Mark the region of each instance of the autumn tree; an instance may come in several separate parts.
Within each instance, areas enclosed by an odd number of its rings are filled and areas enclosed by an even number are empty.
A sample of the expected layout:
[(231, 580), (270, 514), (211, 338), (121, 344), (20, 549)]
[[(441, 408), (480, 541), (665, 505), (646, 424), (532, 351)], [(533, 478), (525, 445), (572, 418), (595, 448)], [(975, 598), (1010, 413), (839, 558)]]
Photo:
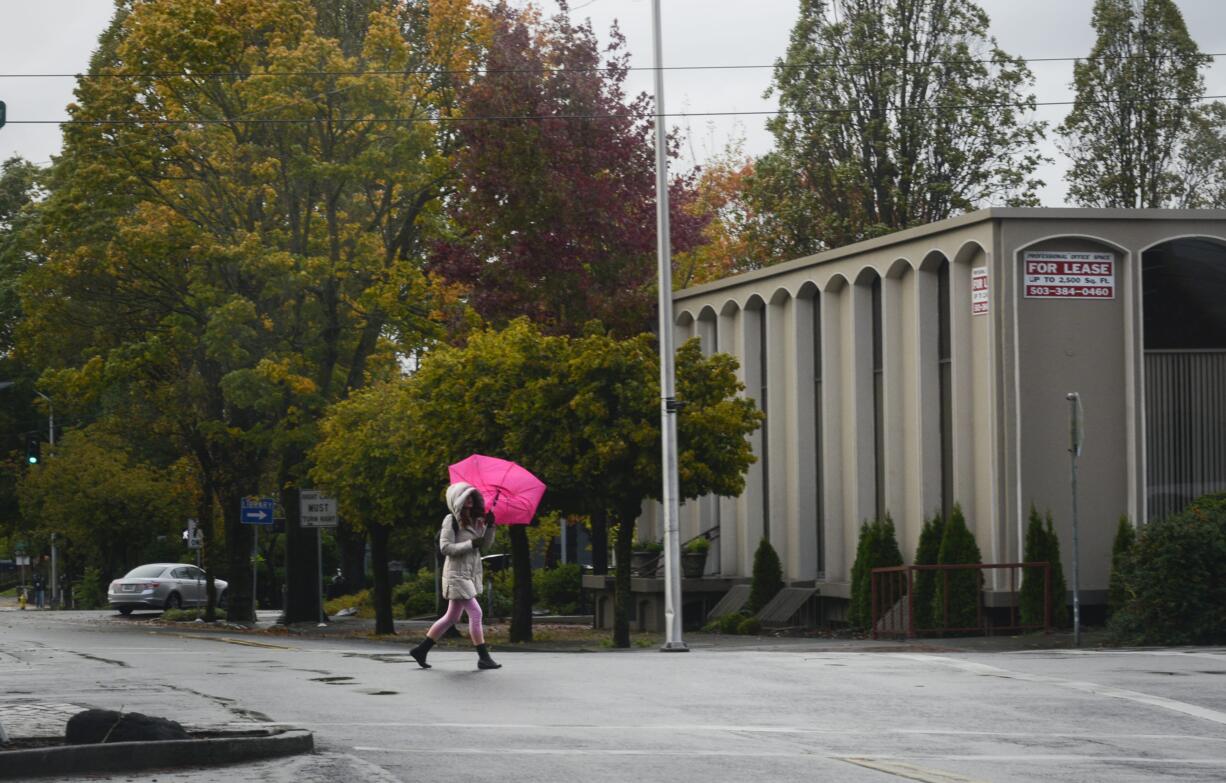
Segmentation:
[(1064, 151), (1073, 161), (1066, 176), (1071, 201), (1085, 207), (1157, 208), (1171, 206), (1183, 189), (1178, 175), (1180, 142), (1191, 129), (1196, 103), (1203, 91), (1202, 67), (1208, 62), (1188, 33), (1181, 13), (1173, 0), (1096, 0), (1091, 23), (1098, 35), (1090, 56), (1074, 65), (1075, 106), (1058, 129)]
[(1044, 127), (1025, 116), (1034, 105), (1032, 74), (1021, 59), (1006, 54), (987, 33), (988, 17), (974, 0), (802, 0), (786, 54), (777, 62), (770, 94), (778, 96), (780, 113), (768, 122), (776, 148), (758, 161), (749, 184), (749, 203), (774, 220), (776, 262), (954, 215), (987, 204), (1027, 205), (1035, 203), (1035, 171), (1041, 160), (1035, 149)]
[(24, 351), (52, 369), (45, 377), (79, 392), (72, 399), (97, 401), (115, 385), (164, 415), (178, 444), (195, 459), (203, 486), (200, 514), (209, 517), (215, 501), (223, 510), (232, 613), (250, 620), (250, 529), (239, 523), (239, 499), (250, 494), (279, 493), (288, 520), (290, 619), (313, 619), (317, 614), (313, 539), (298, 528), (298, 493), (323, 407), (395, 368), (395, 357), (433, 334), (430, 285), (420, 270), (422, 250), (436, 223), (437, 198), (449, 176), (449, 137), (436, 120), (454, 111), (454, 79), (466, 70), (476, 47), (469, 5), (463, 0), (394, 0), (325, 5), (333, 12), (321, 18), (309, 0), (170, 1), (121, 5), (78, 91), (43, 217), (40, 248), (48, 260), (26, 277)]
[[(431, 268), (471, 289), (470, 302), (492, 325), (499, 326), (525, 314), (552, 333), (576, 334), (589, 319), (599, 319), (622, 336), (634, 335), (652, 325), (656, 268), (655, 184), (650, 101), (643, 95), (628, 100), (623, 88), (628, 61), (622, 37), (614, 27), (607, 52), (601, 53), (590, 25), (573, 25), (565, 12), (543, 21), (535, 10), (517, 11), (500, 1), (491, 11), (492, 39), (481, 63), (482, 75), (461, 91), (460, 146), (454, 161), (460, 181), (446, 203), (454, 234), (436, 246)], [(686, 177), (676, 177), (670, 189), (673, 250), (681, 253), (697, 244), (705, 217), (686, 210), (692, 194)]]

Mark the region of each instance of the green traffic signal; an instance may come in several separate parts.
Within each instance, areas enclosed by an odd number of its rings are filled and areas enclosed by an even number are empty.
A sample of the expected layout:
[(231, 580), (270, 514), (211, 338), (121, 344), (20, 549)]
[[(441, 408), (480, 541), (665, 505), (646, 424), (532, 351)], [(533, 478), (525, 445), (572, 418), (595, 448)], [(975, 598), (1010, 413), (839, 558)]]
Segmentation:
[(0, 101), (0, 128), (4, 127), (6, 120), (6, 105), (4, 101)]
[(40, 463), (41, 440), (37, 434), (32, 434), (27, 436), (26, 448), (28, 464), (35, 465)]

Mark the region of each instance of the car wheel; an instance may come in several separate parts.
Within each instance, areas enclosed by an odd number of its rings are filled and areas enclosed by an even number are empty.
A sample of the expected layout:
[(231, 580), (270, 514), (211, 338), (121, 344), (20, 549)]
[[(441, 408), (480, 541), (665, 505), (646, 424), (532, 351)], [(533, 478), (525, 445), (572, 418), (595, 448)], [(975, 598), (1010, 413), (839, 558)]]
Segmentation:
[(118, 612), (122, 615), (127, 616), (131, 614), (133, 610), (128, 607), (118, 609)]
[(177, 593), (171, 593), (168, 597), (165, 604), (165, 609), (179, 609), (182, 605), (181, 596)]

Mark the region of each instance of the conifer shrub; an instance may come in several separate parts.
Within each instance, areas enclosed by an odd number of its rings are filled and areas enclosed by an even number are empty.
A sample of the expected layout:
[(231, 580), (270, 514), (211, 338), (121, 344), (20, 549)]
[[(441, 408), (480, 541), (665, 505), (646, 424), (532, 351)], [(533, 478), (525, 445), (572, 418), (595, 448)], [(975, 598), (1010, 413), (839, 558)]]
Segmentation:
[[(1042, 625), (1045, 618), (1045, 608), (1044, 604), (1047, 587), (1044, 569), (1023, 569), (1022, 582), (1019, 599), (1020, 621), (1022, 625)], [(1042, 517), (1032, 503), (1030, 509), (1024, 542), (1023, 555), (1023, 562), (1050, 562), (1048, 552), (1048, 539)], [(1054, 589), (1052, 595), (1053, 608), (1056, 601)]]
[(751, 590), (745, 609), (751, 616), (761, 610), (784, 586), (781, 562), (775, 550), (767, 540), (763, 537), (754, 555)]
[(1045, 522), (1045, 529), (1047, 540), (1047, 546), (1046, 559), (1051, 563), (1052, 599), (1052, 622), (1054, 627), (1062, 628), (1070, 625), (1071, 621), (1068, 594), (1068, 587), (1063, 571), (1059, 539), (1054, 527), (1052, 516), (1050, 510), (1046, 513)]
[(904, 563), (898, 546), (894, 525), (888, 513), (885, 518), (862, 523), (859, 535), (856, 558), (852, 570), (851, 599), (848, 614), (849, 625), (859, 628), (868, 628), (872, 621), (871, 573), (874, 568), (897, 566)]
[(1226, 644), (1226, 505), (1225, 498), (1209, 496), (1196, 501), (1182, 512), (1148, 524), (1138, 531), (1135, 543), (1123, 560), (1121, 579), (1128, 600), (1112, 618), (1111, 628), (1122, 641), (1139, 644)]
[[(915, 571), (914, 583), (913, 610), (915, 614), (914, 623), (916, 629), (928, 629), (936, 626), (933, 610), (933, 604), (938, 573), (930, 570)], [(938, 513), (924, 523), (918, 543), (914, 561), (915, 565), (926, 565), (937, 564), (944, 525), (943, 517)]]
[(1126, 515), (1121, 515), (1118, 522), (1117, 529), (1113, 544), (1111, 567), (1108, 590), (1108, 612), (1110, 616), (1118, 612), (1127, 602), (1127, 592), (1124, 584), (1123, 573), (1125, 562), (1136, 540), (1136, 530)]
[[(969, 628), (978, 626), (981, 584), (981, 572), (973, 569), (938, 572), (934, 594), (933, 611), (935, 621), (945, 627)], [(967, 526), (960, 505), (956, 504), (945, 524), (937, 563), (944, 564), (981, 563), (981, 554), (973, 535)]]

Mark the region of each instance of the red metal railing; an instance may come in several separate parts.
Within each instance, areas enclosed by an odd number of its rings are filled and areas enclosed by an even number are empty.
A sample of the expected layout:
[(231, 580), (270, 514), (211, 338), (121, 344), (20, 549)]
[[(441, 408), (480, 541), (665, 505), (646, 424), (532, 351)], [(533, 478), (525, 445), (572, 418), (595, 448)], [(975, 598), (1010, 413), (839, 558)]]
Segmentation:
[[(871, 600), (872, 638), (877, 639), (881, 633), (901, 635), (911, 638), (921, 634), (984, 632), (982, 589), (984, 570), (1008, 569), (1009, 575), (1009, 625), (992, 625), (991, 631), (1051, 630), (1052, 604), (1050, 562), (1036, 562), (989, 564), (942, 564), (899, 566), (873, 569), (871, 573)], [(979, 599), (976, 603), (976, 624), (972, 626), (950, 626), (949, 576), (952, 571), (977, 570), (979, 577)], [(941, 573), (943, 605), (939, 624), (932, 627), (917, 628), (915, 608), (915, 574), (924, 570)], [(1018, 574), (1026, 569), (1042, 569), (1044, 582), (1044, 620), (1042, 624), (1021, 624), (1019, 620), (1018, 591)]]

